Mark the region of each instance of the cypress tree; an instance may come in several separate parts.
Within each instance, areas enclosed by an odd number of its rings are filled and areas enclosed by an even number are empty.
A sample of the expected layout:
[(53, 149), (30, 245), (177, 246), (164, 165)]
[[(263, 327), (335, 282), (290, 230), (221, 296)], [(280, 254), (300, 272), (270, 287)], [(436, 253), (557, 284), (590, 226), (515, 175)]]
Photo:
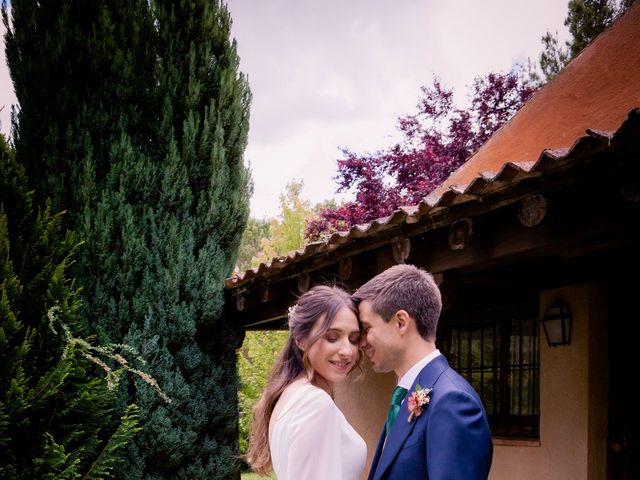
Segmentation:
[(136, 408), (133, 404), (126, 409), (120, 426), (115, 432), (110, 430), (113, 420), (114, 395), (108, 392), (104, 378), (92, 375), (92, 364), (85, 355), (89, 352), (76, 346), (89, 344), (75, 336), (79, 331), (79, 314), (78, 289), (73, 279), (68, 276), (68, 268), (78, 244), (73, 234), (61, 228), (61, 214), (52, 214), (49, 207), (37, 213), (32, 209), (32, 194), (28, 192), (24, 170), (17, 164), (2, 135), (0, 135), (0, 479), (42, 478), (110, 478), (119, 453), (137, 431)]
[[(39, 204), (50, 197), (54, 211), (67, 209), (73, 220), (88, 198), (77, 193), (97, 181), (99, 188), (109, 168), (109, 152), (113, 140), (125, 132), (147, 140), (153, 125), (148, 123), (152, 104), (147, 83), (154, 61), (146, 37), (152, 36), (153, 28), (146, 2), (139, 0), (94, 0), (87, 2), (67, 0), (44, 2), (18, 0), (11, 2), (11, 23), (5, 1), (2, 12), (6, 30), (6, 57), (19, 106), (16, 117), (14, 141), (18, 161), (25, 167)], [(91, 176), (89, 185), (84, 176)]]
[[(18, 158), (38, 180), (33, 183), (71, 211), (72, 222), (86, 243), (80, 263), (80, 279), (84, 288), (84, 320), (105, 341), (134, 345), (149, 362), (148, 368), (173, 401), (167, 405), (140, 379), (122, 382), (121, 401), (126, 405), (135, 395), (144, 429), (129, 446), (127, 460), (117, 473), (119, 478), (230, 478), (238, 475), (235, 349), (240, 337), (231, 323), (222, 317), (224, 278), (231, 273), (247, 218), (250, 180), (242, 158), (247, 139), (250, 92), (245, 78), (239, 72), (235, 42), (230, 41), (231, 18), (221, 1), (123, 2), (56, 2), (56, 7), (44, 7), (36, 2), (17, 0), (12, 2), (14, 21), (7, 38), (7, 57), (20, 106), (15, 140)], [(53, 70), (67, 69), (64, 77), (54, 85), (36, 85), (25, 77), (47, 79)], [(60, 54), (51, 56), (45, 46), (60, 46), (73, 42), (73, 49), (61, 47)], [(49, 102), (47, 109), (37, 109), (38, 99)]]

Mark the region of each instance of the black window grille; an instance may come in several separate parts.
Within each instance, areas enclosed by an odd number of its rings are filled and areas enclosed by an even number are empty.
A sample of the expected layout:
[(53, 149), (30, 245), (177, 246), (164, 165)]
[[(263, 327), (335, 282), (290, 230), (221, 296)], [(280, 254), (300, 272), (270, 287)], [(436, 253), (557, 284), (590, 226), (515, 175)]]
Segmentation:
[(539, 356), (538, 333), (538, 296), (533, 295), (525, 301), (501, 306), (483, 307), (462, 310), (454, 309), (443, 314), (438, 330), (438, 347), (447, 358), (451, 366), (469, 381), (479, 394), (484, 404), (494, 436), (510, 438), (539, 438)]

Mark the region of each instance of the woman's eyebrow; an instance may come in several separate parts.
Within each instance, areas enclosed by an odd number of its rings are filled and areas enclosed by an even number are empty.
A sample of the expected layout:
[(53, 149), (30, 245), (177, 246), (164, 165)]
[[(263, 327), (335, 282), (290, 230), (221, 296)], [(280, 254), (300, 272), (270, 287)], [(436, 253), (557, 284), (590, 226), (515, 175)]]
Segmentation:
[[(330, 332), (343, 333), (344, 331), (342, 329), (338, 328), (328, 328), (326, 332)], [(348, 334), (360, 333), (360, 332), (359, 328), (358, 330), (353, 330)]]

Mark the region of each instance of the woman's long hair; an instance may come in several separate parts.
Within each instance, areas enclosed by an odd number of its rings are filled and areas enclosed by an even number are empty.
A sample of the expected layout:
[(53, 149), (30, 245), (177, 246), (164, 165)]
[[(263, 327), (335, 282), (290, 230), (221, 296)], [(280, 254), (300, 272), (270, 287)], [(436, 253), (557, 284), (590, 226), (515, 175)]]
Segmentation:
[[(247, 454), (247, 461), (257, 474), (267, 476), (272, 470), (272, 462), (269, 441), (269, 427), (272, 414), (275, 406), (285, 388), (305, 373), (311, 381), (314, 374), (305, 355), (298, 345), (305, 344), (306, 350), (328, 330), (337, 312), (345, 306), (357, 314), (356, 306), (348, 293), (338, 287), (320, 285), (312, 288), (300, 297), (297, 304), (290, 309), (288, 321), (289, 327), (289, 336), (285, 346), (274, 366), (262, 396), (254, 408)], [(323, 321), (318, 331), (312, 337), (311, 333), (317, 322), (324, 315)]]

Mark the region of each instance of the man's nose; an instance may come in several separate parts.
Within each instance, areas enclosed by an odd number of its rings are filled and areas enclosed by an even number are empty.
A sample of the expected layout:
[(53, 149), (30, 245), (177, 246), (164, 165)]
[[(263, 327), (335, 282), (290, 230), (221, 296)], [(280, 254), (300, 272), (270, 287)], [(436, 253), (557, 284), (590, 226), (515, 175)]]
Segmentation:
[(365, 348), (368, 344), (367, 339), (367, 335), (366, 333), (362, 333), (359, 340), (358, 347), (361, 349)]

